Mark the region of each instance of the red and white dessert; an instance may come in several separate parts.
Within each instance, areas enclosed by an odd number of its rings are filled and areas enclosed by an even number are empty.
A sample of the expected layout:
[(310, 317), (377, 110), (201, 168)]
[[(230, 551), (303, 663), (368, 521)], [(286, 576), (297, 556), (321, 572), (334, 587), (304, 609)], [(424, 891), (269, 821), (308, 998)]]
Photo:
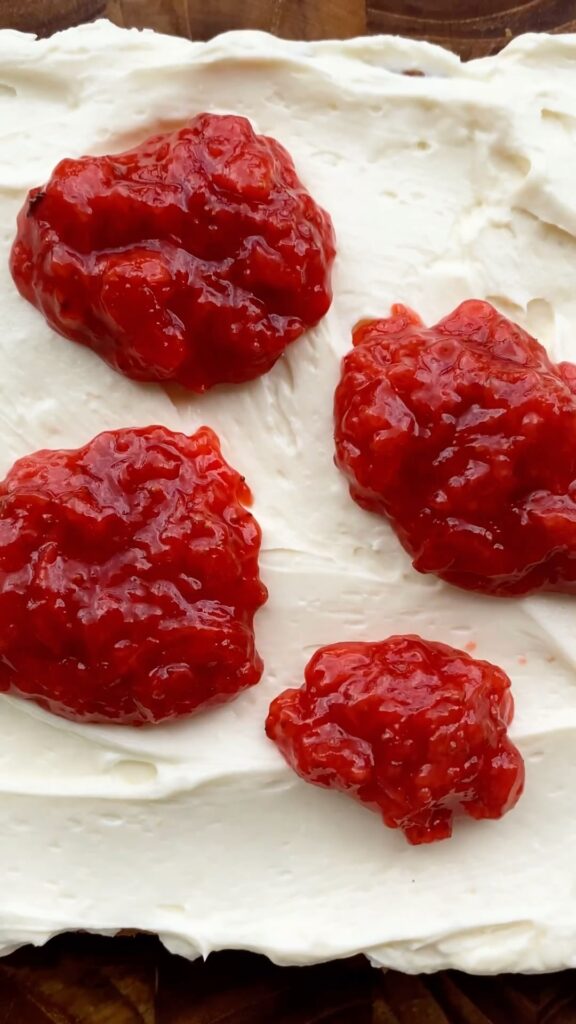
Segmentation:
[[(0, 479), (17, 460), (39, 450), (77, 450), (101, 433), (157, 424), (190, 438), (205, 423), (218, 434), (223, 459), (249, 482), (262, 535), (259, 568), (270, 597), (255, 616), (255, 645), (266, 668), (259, 683), (218, 708), (150, 728), (70, 722), (18, 697), (1, 696), (0, 851), (0, 950), (76, 927), (111, 933), (124, 927), (154, 930), (170, 948), (190, 956), (228, 947), (258, 950), (283, 963), (309, 963), (364, 951), (373, 962), (412, 971), (454, 967), (477, 972), (556, 969), (576, 962), (576, 896), (573, 750), (576, 726), (576, 648), (573, 594), (539, 594), (503, 600), (450, 586), (435, 575), (417, 573), (386, 519), (358, 507), (333, 461), (333, 396), (355, 324), (387, 315), (395, 302), (417, 310), (424, 324), (435, 324), (469, 297), (485, 300), (543, 344), (553, 365), (576, 356), (576, 205), (571, 174), (576, 100), (576, 41), (571, 37), (526, 37), (495, 58), (463, 65), (452, 53), (397, 38), (297, 44), (254, 33), (226, 35), (207, 44), (119, 30), (100, 22), (46, 40), (0, 32), (0, 424)], [(303, 187), (331, 217), (338, 242), (331, 307), (319, 323), (287, 347), (270, 371), (248, 382), (196, 392), (129, 379), (80, 344), (65, 341), (15, 288), (8, 264), (18, 215), (30, 190), (47, 181), (60, 161), (132, 151), (152, 135), (179, 132), (198, 112), (247, 118), (257, 136), (272, 137), (289, 152)], [(526, 792), (501, 821), (460, 819), (449, 841), (413, 847), (356, 800), (307, 784), (296, 776), (262, 728), (271, 701), (300, 682), (313, 652), (335, 642), (370, 643), (412, 633), (499, 666), (511, 680), (516, 712), (508, 734), (526, 763)]]

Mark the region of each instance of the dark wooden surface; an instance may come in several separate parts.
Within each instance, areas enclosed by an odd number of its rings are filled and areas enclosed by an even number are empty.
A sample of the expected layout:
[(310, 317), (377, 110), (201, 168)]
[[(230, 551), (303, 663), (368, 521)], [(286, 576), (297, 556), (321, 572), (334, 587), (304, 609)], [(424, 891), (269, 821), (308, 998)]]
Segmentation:
[(0, 1024), (573, 1024), (576, 1020), (576, 985), (574, 971), (548, 976), (479, 978), (446, 971), (430, 977), (410, 977), (394, 972), (377, 972), (361, 957), (310, 968), (280, 968), (253, 954), (223, 953), (192, 963), (168, 954), (153, 936), (110, 939), (78, 935), (59, 937), (40, 950), (24, 949), (0, 961)]
[[(345, 1024), (576, 1024), (576, 971), (544, 977), (475, 978), (446, 972), (427, 979), (373, 971), (362, 958), (312, 968), (280, 969), (250, 954), (216, 954), (205, 964), (172, 957), (150, 936), (109, 940), (80, 935), (59, 937), (43, 949), (21, 951), (0, 961), (0, 1024)], [(208, 38), (219, 31), (240, 27), (262, 28), (290, 38), (344, 37), (367, 32), (388, 32), (432, 40), (450, 47), (467, 58), (494, 52), (513, 36), (524, 31), (576, 31), (576, 0), (367, 0), (288, 0), (0, 0), (0, 27), (13, 27), (45, 34), (104, 15), (124, 26), (148, 27), (195, 38)]]
[(387, 32), (427, 39), (453, 49), (465, 58), (478, 57), (495, 52), (514, 36), (527, 31), (576, 31), (576, 0), (405, 0), (368, 0), (367, 23), (370, 32)]
[(428, 39), (449, 47), (468, 58), (494, 52), (513, 36), (525, 31), (576, 31), (576, 0), (220, 0), (0, 0), (0, 24), (46, 34), (61, 28), (105, 15), (120, 25), (155, 28), (162, 31), (198, 38), (206, 38), (226, 29), (242, 27), (260, 28), (291, 38), (344, 37), (369, 32), (385, 32)]

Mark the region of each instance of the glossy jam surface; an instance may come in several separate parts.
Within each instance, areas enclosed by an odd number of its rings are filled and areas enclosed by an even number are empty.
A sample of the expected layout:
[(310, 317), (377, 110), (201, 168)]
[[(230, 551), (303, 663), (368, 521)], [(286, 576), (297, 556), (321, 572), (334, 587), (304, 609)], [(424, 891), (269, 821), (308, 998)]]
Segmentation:
[(576, 366), (552, 363), (541, 344), (485, 302), (469, 300), (432, 328), (426, 328), (413, 312), (395, 305), (390, 318), (360, 324), (354, 334), (354, 347), (344, 359), (335, 399), (336, 461), (350, 481), (350, 493), (361, 506), (387, 515), (418, 571), (434, 574), (461, 587), (498, 595), (524, 594), (542, 589), (576, 592)]
[(459, 808), (474, 819), (498, 818), (514, 806), (522, 791), (525, 771), (520, 753), (506, 735), (514, 711), (508, 676), (498, 668), (451, 647), (412, 636), (395, 636), (378, 643), (355, 642), (339, 643), (318, 649), (306, 667), (304, 687), (286, 690), (272, 702), (266, 725), (267, 733), (299, 776), (316, 785), (341, 790), (381, 813), (386, 826), (402, 829), (410, 844), (428, 843), (451, 836), (453, 814)]
[(247, 119), (238, 116), (201, 114), (180, 130), (150, 138), (136, 149), (115, 155), (60, 161), (46, 187), (32, 189), (20, 214), (11, 259), (12, 275), (22, 295), (39, 308), (55, 331), (94, 350), (115, 369), (139, 381), (174, 381), (199, 393), (218, 383), (247, 381), (269, 371), (287, 345), (323, 316), (331, 302), (330, 272), (334, 254), (334, 238), (330, 220), (301, 185), (288, 152), (274, 139), (256, 135)]
[(242, 477), (223, 460), (216, 434), (204, 427), (191, 437), (156, 426), (143, 429), (126, 429), (100, 434), (80, 450), (41, 451), (17, 462), (0, 485), (0, 689), (33, 700), (58, 715), (85, 722), (154, 723), (189, 714), (206, 705), (224, 702), (260, 679), (262, 665), (254, 646), (253, 615), (267, 597), (257, 571), (261, 530), (244, 505), (251, 497)]

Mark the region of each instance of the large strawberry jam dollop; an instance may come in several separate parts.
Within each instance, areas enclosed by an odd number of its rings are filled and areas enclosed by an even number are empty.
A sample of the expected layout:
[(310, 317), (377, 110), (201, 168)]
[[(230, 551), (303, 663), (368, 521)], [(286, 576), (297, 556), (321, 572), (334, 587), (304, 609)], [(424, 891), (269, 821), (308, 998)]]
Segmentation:
[(506, 735), (514, 711), (509, 679), (501, 669), (441, 643), (429, 642), (415, 636), (394, 636), (382, 642), (366, 643), (357, 642), (339, 643), (319, 649), (306, 666), (304, 687), (284, 691), (271, 704), (265, 730), (300, 777), (316, 785), (343, 791), (379, 812), (387, 826), (401, 829), (411, 844), (428, 843), (451, 836), (453, 814), (459, 808), (474, 819), (499, 818), (516, 804), (524, 785), (524, 765), (519, 752)]
[(135, 725), (164, 721), (231, 698), (259, 680), (263, 666), (254, 648), (253, 615), (267, 596), (258, 574), (259, 526), (243, 504), (251, 498), (242, 477), (223, 460), (215, 433), (204, 427), (190, 438), (161, 427), (107, 431), (79, 450), (42, 451), (17, 461), (0, 486), (0, 689), (33, 700), (58, 715), (85, 722), (114, 722)]
[(418, 571), (435, 574), (455, 585), (496, 595), (522, 594), (542, 589), (576, 592), (576, 367), (565, 363), (553, 364), (540, 343), (484, 301), (467, 301), (435, 326), (427, 329), (412, 311), (395, 305), (391, 318), (362, 323), (354, 333), (354, 349), (345, 357), (335, 399), (336, 462), (349, 478), (351, 494), (361, 506), (387, 515)]
[(218, 383), (247, 381), (269, 371), (287, 345), (323, 316), (331, 302), (330, 271), (334, 255), (334, 236), (328, 215), (319, 208), (300, 182), (289, 154), (276, 140), (255, 134), (245, 117), (200, 114), (181, 130), (152, 137), (134, 150), (115, 155), (62, 160), (45, 187), (32, 190), (20, 214), (11, 259), (12, 275), (22, 295), (39, 308), (56, 331), (95, 350), (111, 366), (135, 380), (175, 381), (199, 393)]

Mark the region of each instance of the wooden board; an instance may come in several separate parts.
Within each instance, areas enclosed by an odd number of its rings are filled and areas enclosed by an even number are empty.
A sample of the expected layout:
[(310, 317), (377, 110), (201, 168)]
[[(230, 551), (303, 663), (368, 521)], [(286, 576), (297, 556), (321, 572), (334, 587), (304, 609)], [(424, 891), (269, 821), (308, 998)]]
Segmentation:
[[(105, 939), (73, 934), (55, 939), (41, 950), (26, 949), (0, 961), (0, 1024), (321, 1024), (544, 1024), (576, 1024), (576, 971), (541, 977), (475, 978), (448, 972), (421, 979), (374, 971), (361, 957), (313, 968), (281, 969), (251, 954), (219, 954), (192, 964), (166, 953), (154, 937)], [(388, 32), (432, 40), (452, 48), (467, 58), (494, 52), (514, 35), (524, 31), (576, 31), (576, 0), (367, 0), (307, 0), (8, 0), (0, 0), (0, 25), (45, 34), (104, 15), (122, 26), (147, 27), (201, 39), (226, 29), (241, 27), (262, 28), (290, 38), (344, 37), (367, 32)]]
[(222, 953), (191, 963), (167, 953), (153, 936), (107, 939), (83, 935), (61, 936), (39, 950), (24, 949), (0, 961), (0, 1024), (574, 1024), (576, 1020), (576, 971), (546, 976), (478, 978), (447, 971), (427, 978), (373, 970), (362, 956), (310, 968), (280, 968), (253, 954)]

